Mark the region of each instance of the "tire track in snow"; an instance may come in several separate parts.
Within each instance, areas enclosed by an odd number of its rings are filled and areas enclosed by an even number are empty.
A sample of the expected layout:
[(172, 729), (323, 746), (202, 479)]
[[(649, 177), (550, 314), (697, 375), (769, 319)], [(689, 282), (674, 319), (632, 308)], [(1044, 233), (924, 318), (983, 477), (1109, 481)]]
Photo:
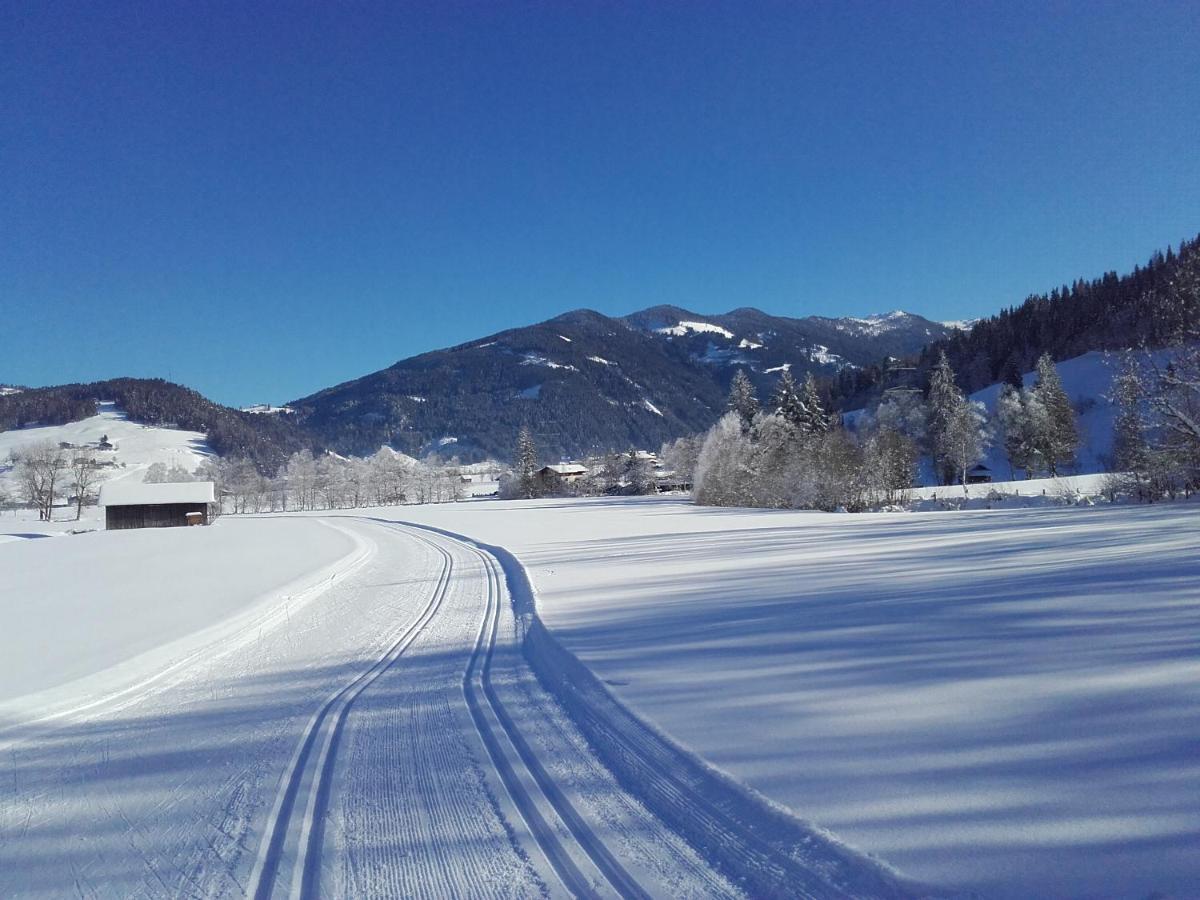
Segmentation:
[[(308, 722), (278, 790), (248, 883), (247, 896), (262, 900), (286, 893), (291, 898), (314, 896), (319, 890), (320, 847), (323, 834), (324, 810), (328, 803), (337, 745), (348, 713), (355, 699), (397, 661), (436, 614), (448, 591), (453, 564), (452, 558), (446, 553), (436, 587), (419, 616), (374, 664), (326, 700)], [(290, 872), (283, 865), (291, 860)]]

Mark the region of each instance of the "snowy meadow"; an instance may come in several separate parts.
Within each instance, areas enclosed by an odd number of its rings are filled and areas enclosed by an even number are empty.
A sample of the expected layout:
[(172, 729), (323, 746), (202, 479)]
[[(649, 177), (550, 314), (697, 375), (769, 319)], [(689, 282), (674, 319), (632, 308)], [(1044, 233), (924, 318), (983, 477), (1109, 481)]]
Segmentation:
[(1145, 896), (1155, 890), (1191, 897), (1200, 878), (1200, 774), (1195, 751), (1200, 722), (1200, 539), (1196, 504), (856, 515), (698, 508), (679, 501), (652, 498), (410, 508), (397, 513), (508, 547), (525, 563), (546, 624), (636, 712), (708, 760), (809, 820), (919, 879), (994, 897)]

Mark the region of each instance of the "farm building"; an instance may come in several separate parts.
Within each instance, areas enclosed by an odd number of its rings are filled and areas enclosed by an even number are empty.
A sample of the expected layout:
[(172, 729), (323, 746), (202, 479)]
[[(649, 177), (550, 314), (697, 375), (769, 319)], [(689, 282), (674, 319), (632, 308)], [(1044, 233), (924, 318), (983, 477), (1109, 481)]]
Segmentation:
[(210, 504), (215, 503), (214, 482), (160, 483), (146, 484), (122, 479), (105, 483), (101, 486), (99, 502), (105, 509), (106, 528), (110, 530), (136, 528), (171, 527), (198, 524), (208, 524)]
[(546, 490), (553, 491), (580, 480), (588, 473), (588, 469), (582, 465), (571, 463), (562, 463), (554, 465), (547, 465), (537, 471), (536, 475)]
[(991, 469), (985, 465), (980, 464), (974, 466), (966, 472), (966, 484), (973, 484), (991, 483), (993, 480), (993, 475)]

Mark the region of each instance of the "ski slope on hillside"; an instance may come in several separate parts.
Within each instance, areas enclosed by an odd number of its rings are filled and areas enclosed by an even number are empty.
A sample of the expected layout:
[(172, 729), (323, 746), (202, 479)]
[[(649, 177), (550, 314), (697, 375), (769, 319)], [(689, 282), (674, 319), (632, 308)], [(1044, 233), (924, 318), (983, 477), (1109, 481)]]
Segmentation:
[(1156, 506), (848, 515), (693, 507), (681, 501), (645, 499), (472, 504), (404, 509), (400, 514), (504, 545), (526, 563), (545, 622), (621, 699), (682, 744), (806, 818), (925, 881), (999, 898), (1191, 896), (1200, 880), (1200, 772), (1194, 761), (1200, 722), (1200, 540), (1195, 503)]

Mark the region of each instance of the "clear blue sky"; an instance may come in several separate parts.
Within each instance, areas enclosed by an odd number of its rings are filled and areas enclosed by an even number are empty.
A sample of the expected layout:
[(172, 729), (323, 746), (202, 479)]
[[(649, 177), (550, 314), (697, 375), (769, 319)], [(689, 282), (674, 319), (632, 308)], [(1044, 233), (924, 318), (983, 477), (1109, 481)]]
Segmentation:
[(1200, 3), (750, 3), (477, 2), (295, 3), (72, 3), (4, 1), (0, 5), (0, 381), (38, 385), (121, 375), (168, 375), (228, 404), (288, 400), (415, 354), (585, 306), (616, 315), (663, 302), (711, 312), (750, 304), (780, 315), (858, 314), (902, 308), (943, 319), (984, 315), (1074, 277), (1130, 268), (1156, 250), (1200, 232)]

